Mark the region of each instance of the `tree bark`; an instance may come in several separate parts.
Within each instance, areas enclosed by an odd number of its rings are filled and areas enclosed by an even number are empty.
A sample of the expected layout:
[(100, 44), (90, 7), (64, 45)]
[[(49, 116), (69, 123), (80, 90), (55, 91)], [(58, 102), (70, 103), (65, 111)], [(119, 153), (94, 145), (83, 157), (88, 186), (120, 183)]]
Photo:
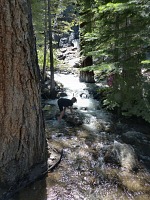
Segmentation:
[[(84, 16), (80, 25), (80, 41), (81, 55), (83, 55), (85, 57), (80, 67), (83, 68), (83, 67), (92, 66), (93, 64), (93, 60), (92, 56), (87, 55), (89, 52), (91, 48), (91, 44), (85, 40), (85, 34), (88, 33), (92, 32), (92, 15), (93, 15), (91, 11), (92, 5), (94, 2), (90, 0), (84, 0), (83, 2), (84, 8), (82, 12), (83, 13), (79, 13), (80, 16)], [(88, 69), (86, 70), (84, 69), (84, 71), (81, 69), (79, 77), (80, 82), (93, 83), (95, 83), (94, 76), (94, 71), (92, 70), (89, 71)]]
[[(92, 69), (92, 71), (86, 70), (87, 71), (83, 71), (81, 69), (79, 77), (80, 82), (93, 83), (95, 83), (94, 77), (94, 73)], [(92, 56), (89, 56), (85, 57), (85, 58), (82, 62), (80, 67), (83, 68), (88, 66), (92, 66), (93, 62)]]
[(47, 58), (46, 60), (47, 52), (47, 0), (44, 0), (44, 3), (45, 7), (44, 5), (45, 10), (44, 13), (45, 11), (44, 25), (44, 53), (43, 68), (43, 75), (42, 80), (44, 84), (46, 73), (46, 62)]
[(48, 0), (48, 21), (49, 37), (49, 42), (50, 58), (50, 67), (51, 77), (50, 92), (51, 98), (56, 98), (55, 86), (54, 75), (54, 65), (53, 50), (53, 44), (52, 39), (53, 41), (52, 36), (52, 28), (51, 19), (52, 21), (51, 16), (51, 0)]
[(28, 0), (13, 0), (9, 1), (5, 0), (0, 0), (0, 74), (0, 188), (8, 188), (20, 182), (25, 177), (29, 177), (35, 166), (39, 164), (45, 166), (37, 172), (36, 177), (40, 175), (41, 172), (45, 170), (47, 157), (46, 152), (46, 143), (40, 97), (39, 72), (37, 61), (35, 38), (33, 34), (32, 19), (30, 5)]

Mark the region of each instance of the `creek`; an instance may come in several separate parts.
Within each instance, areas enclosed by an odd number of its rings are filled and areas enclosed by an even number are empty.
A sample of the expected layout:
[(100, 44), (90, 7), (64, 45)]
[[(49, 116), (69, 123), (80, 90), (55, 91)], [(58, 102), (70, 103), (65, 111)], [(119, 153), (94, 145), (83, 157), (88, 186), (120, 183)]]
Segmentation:
[[(55, 80), (61, 82), (64, 86), (67, 98), (71, 98), (74, 95), (77, 99), (77, 103), (74, 104), (74, 116), (83, 122), (76, 125), (71, 124), (64, 118), (59, 124), (55, 116), (59, 113), (57, 103), (57, 99), (53, 100), (48, 100), (44, 102), (44, 112), (47, 138), (50, 150), (52, 148), (56, 153), (63, 152), (60, 163), (43, 178), (25, 188), (15, 195), (11, 200), (117, 200), (146, 200), (150, 199), (150, 167), (149, 163), (150, 159), (149, 153), (150, 147), (148, 131), (148, 128), (139, 126), (134, 122), (134, 126), (130, 120), (129, 126), (126, 122), (116, 119), (114, 115), (104, 109), (98, 101), (94, 99), (91, 91), (96, 87), (96, 84), (88, 84), (79, 82), (78, 77), (71, 74), (55, 74)], [(66, 113), (67, 117), (71, 115), (67, 109)], [(50, 154), (50, 159), (53, 160), (52, 156), (55, 157), (54, 154)]]

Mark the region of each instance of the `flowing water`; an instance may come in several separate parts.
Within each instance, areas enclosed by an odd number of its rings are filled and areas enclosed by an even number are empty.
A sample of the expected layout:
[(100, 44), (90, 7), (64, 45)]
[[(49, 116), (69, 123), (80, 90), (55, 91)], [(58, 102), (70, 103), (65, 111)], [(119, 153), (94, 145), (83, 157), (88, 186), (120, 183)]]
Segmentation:
[[(96, 85), (94, 84), (79, 83), (78, 77), (72, 75), (56, 74), (54, 79), (61, 82), (64, 86), (66, 88), (67, 98), (70, 98), (74, 95), (77, 99), (77, 103), (74, 104), (74, 115), (77, 114), (82, 118), (83, 124), (81, 125), (74, 126), (70, 124), (64, 119), (59, 124), (55, 117), (58, 112), (57, 99), (46, 101), (44, 109), (46, 121), (46, 131), (49, 147), (54, 149), (58, 152), (63, 150), (62, 158), (61, 161), (55, 169), (50, 172), (41, 180), (37, 181), (24, 189), (17, 194), (10, 200), (117, 200), (128, 200), (132, 199), (139, 200), (146, 200), (150, 199), (150, 175), (148, 171), (149, 169), (145, 167), (143, 162), (138, 162), (137, 155), (135, 155), (139, 152), (134, 145), (130, 146), (122, 141), (122, 128), (119, 129), (120, 131), (115, 132), (116, 127), (126, 126), (122, 124), (114, 124), (114, 116), (101, 107), (100, 103), (97, 100), (93, 99), (91, 91)], [(148, 154), (143, 154), (148, 162), (149, 157)], [(144, 144), (149, 145), (147, 137)], [(68, 110), (66, 115), (70, 115)], [(132, 170), (137, 167), (139, 169)], [(127, 131), (133, 131), (131, 129)]]

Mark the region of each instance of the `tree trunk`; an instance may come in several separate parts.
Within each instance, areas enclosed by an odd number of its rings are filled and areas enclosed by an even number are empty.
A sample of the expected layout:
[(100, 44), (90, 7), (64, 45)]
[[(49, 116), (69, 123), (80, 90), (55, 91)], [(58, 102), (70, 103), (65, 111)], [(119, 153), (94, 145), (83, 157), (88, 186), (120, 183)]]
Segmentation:
[(42, 80), (44, 84), (46, 72), (46, 62), (47, 48), (47, 0), (44, 0), (45, 8), (45, 12), (44, 27), (44, 54), (43, 69), (43, 75)]
[(49, 24), (48, 22), (49, 26), (49, 40), (50, 56), (50, 65), (51, 79), (50, 92), (51, 98), (56, 98), (55, 86), (54, 75), (54, 63), (53, 54), (53, 50), (52, 35), (52, 28), (51, 19), (52, 21), (51, 16), (51, 0), (48, 0), (48, 20)]
[[(85, 57), (81, 64), (80, 68), (84, 68), (88, 66), (92, 66), (93, 64), (93, 60), (92, 56), (87, 55), (91, 49), (92, 44), (91, 44), (85, 40), (85, 34), (87, 33), (91, 33), (92, 31), (92, 15), (93, 15), (91, 11), (92, 6), (94, 2), (90, 0), (85, 0), (87, 1), (83, 1), (84, 9), (83, 8), (83, 13), (79, 13), (80, 15), (84, 15), (83, 20), (82, 18), (82, 23), (80, 25), (80, 40), (81, 56), (83, 55)], [(93, 83), (95, 83), (94, 76), (94, 71), (92, 70), (89, 71), (88, 68), (86, 71), (85, 69), (83, 70), (81, 69), (79, 77), (80, 82)]]
[(7, 189), (17, 184), (24, 178), (31, 179), (30, 175), (38, 164), (45, 166), (39, 170), (35, 176), (39, 176), (46, 168), (46, 142), (44, 130), (44, 126), (40, 102), (39, 68), (38, 70), (35, 42), (35, 39), (33, 34), (32, 19), (30, 7), (28, 0), (20, 1), (22, 0), (11, 1), (1, 0), (0, 24), (0, 188), (4, 188)]
[[(94, 77), (94, 73), (93, 70), (91, 71), (88, 70), (84, 71), (81, 70), (80, 73), (79, 78), (80, 82), (93, 83), (95, 83)], [(92, 66), (93, 62), (92, 56), (88, 56), (82, 61), (81, 66), (81, 68), (87, 67), (88, 66)]]

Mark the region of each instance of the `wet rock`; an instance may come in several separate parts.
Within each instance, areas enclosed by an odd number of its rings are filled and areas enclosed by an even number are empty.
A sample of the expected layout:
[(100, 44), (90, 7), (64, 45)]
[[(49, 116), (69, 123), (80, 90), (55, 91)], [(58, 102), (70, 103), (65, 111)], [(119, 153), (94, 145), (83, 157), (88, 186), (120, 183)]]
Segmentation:
[(149, 156), (150, 148), (150, 136), (136, 131), (129, 131), (127, 132), (122, 134), (122, 140), (126, 143), (133, 145), (137, 149), (137, 153), (138, 151), (140, 155), (141, 154), (145, 156)]
[(56, 106), (54, 105), (45, 105), (43, 109), (43, 113), (44, 113), (45, 120), (51, 120), (56, 118), (56, 114), (57, 110), (56, 112)]
[(72, 67), (75, 68), (79, 68), (79, 62), (78, 64), (77, 62), (73, 64)]
[(133, 147), (127, 144), (123, 144), (119, 142), (115, 141), (113, 145), (108, 146), (104, 157), (104, 161), (108, 163), (117, 164), (122, 167), (126, 169), (127, 170), (131, 171), (133, 170), (137, 170), (138, 166), (138, 161), (135, 153)]
[(57, 96), (58, 98), (61, 97), (66, 97), (68, 95), (64, 92), (59, 92)]
[(68, 46), (68, 38), (66, 37), (64, 37), (60, 39), (59, 43), (59, 47), (62, 47), (63, 48)]
[(142, 174), (144, 173), (140, 174), (141, 173), (135, 174), (125, 171), (123, 171), (118, 173), (118, 177), (122, 184), (127, 188), (128, 188), (128, 190), (135, 192), (140, 192), (140, 191), (142, 192), (149, 193), (150, 189), (150, 182), (148, 181), (149, 177), (149, 174)]
[(59, 54), (61, 55), (58, 55), (58, 59), (61, 60), (63, 60), (67, 57), (63, 54)]
[(150, 136), (144, 134), (139, 132), (133, 131), (129, 131), (127, 132), (122, 134), (122, 138), (125, 142), (129, 144), (136, 145), (141, 143), (145, 144), (149, 142), (147, 141), (150, 141)]
[(50, 93), (50, 89), (46, 88), (43, 88), (42, 90), (42, 94), (41, 95), (42, 99), (49, 99), (51, 97)]
[(67, 114), (66, 119), (65, 119), (67, 123), (68, 123), (74, 126), (82, 125), (83, 124), (83, 120), (82, 116), (76, 113), (76, 114), (71, 115), (73, 114)]
[(85, 99), (89, 98), (89, 95), (85, 93), (81, 93), (80, 96), (80, 97)]
[(67, 48), (60, 48), (59, 50), (63, 53), (65, 53), (67, 50)]
[(123, 170), (120, 171), (119, 168), (113, 168), (109, 166), (107, 167), (106, 167), (104, 171), (104, 177), (114, 182), (120, 183), (119, 184), (121, 188), (125, 188), (123, 189), (130, 194), (132, 193), (134, 197), (128, 199), (144, 200), (148, 200), (149, 198), (150, 185), (149, 178), (150, 177), (149, 173), (133, 173), (129, 171)]
[(80, 110), (85, 110), (85, 111), (89, 109), (86, 107), (81, 107)]

